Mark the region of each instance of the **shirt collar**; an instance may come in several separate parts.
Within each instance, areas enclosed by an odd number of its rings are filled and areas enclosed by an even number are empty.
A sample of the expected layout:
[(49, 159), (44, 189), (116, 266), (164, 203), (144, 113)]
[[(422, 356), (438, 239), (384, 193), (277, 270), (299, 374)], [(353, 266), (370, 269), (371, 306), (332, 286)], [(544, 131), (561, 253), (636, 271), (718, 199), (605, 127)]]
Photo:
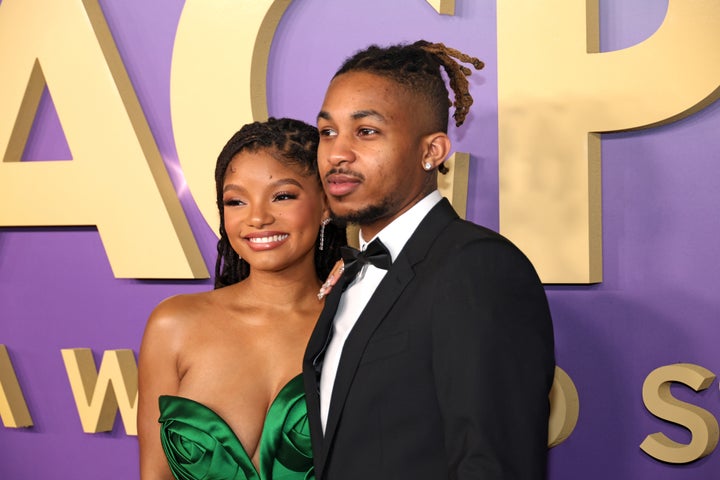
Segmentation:
[(402, 249), (421, 222), (433, 207), (442, 200), (442, 196), (438, 190), (434, 190), (393, 221), (379, 232), (378, 234), (367, 242), (363, 241), (362, 233), (359, 231), (359, 241), (360, 249), (364, 250), (370, 242), (376, 238), (380, 238), (382, 242), (388, 249), (394, 262)]

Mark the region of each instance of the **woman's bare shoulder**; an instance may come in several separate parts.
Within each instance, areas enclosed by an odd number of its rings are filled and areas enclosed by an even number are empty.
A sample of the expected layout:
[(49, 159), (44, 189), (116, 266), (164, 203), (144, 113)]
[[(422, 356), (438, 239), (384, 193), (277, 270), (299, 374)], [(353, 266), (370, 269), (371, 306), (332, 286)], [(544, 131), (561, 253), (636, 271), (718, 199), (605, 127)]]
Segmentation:
[(176, 331), (207, 327), (210, 322), (227, 315), (229, 311), (236, 309), (238, 304), (243, 305), (245, 296), (245, 289), (243, 285), (238, 284), (227, 287), (203, 292), (187, 294), (180, 294), (169, 297), (161, 301), (152, 311), (147, 323), (147, 328)]
[(147, 322), (146, 331), (153, 331), (176, 332), (194, 328), (196, 325), (209, 316), (211, 311), (217, 303), (216, 294), (212, 291), (188, 294), (181, 294), (172, 296), (165, 299), (155, 306), (150, 315)]

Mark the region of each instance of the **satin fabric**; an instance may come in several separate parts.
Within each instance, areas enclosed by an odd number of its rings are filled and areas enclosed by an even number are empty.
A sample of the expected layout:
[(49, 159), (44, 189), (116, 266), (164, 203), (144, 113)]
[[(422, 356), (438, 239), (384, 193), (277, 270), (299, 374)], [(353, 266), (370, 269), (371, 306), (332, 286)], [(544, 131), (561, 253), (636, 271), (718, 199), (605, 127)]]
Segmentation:
[(212, 410), (202, 404), (186, 398), (174, 396), (163, 396), (159, 398), (161, 433), (161, 442), (173, 474), (179, 480), (197, 480), (201, 479), (234, 480), (310, 480), (315, 478), (312, 463), (312, 452), (302, 378), (299, 374), (285, 385), (273, 402), (266, 417), (260, 443), (260, 459), (259, 472), (254, 466), (238, 438), (224, 420)]

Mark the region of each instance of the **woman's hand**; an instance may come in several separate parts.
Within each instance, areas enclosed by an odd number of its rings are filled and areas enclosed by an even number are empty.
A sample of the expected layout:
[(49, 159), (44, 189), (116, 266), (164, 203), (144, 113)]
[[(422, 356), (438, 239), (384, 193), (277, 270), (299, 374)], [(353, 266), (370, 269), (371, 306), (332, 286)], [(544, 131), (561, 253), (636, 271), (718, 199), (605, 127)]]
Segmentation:
[(338, 260), (317, 294), (318, 300), (322, 300), (327, 294), (329, 294), (333, 287), (341, 276), (344, 270), (344, 264), (342, 260)]

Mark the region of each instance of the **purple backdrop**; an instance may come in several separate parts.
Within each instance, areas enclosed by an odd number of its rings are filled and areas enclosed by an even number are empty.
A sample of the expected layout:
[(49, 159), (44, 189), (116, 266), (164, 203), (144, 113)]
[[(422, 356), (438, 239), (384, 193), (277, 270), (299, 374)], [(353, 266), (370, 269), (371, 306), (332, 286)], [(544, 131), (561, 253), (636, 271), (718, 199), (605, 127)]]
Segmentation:
[[(662, 128), (603, 136), (603, 197), (604, 283), (593, 286), (553, 286), (547, 288), (555, 323), (558, 364), (572, 377), (580, 395), (580, 419), (569, 439), (551, 451), (550, 479), (711, 479), (720, 475), (720, 451), (688, 465), (666, 465), (644, 454), (638, 447), (647, 434), (662, 430), (678, 442), (689, 442), (689, 432), (652, 417), (642, 405), (641, 391), (644, 378), (657, 367), (678, 362), (694, 363), (720, 373), (718, 311), (720, 217), (712, 209), (720, 198), (720, 107), (717, 103), (693, 116)], [(119, 418), (112, 433), (83, 434), (60, 352), (61, 348), (92, 347), (98, 363), (104, 349), (130, 348), (137, 352), (146, 318), (155, 304), (168, 295), (212, 288), (209, 281), (143, 281), (114, 279), (96, 230), (89, 228), (1, 228), (0, 233), (0, 343), (7, 346), (35, 424), (31, 429), (0, 428), (0, 479), (138, 478), (136, 437), (127, 437)], [(497, 102), (495, 1), (457, 0), (456, 17), (438, 16), (424, 0), (335, 0), (297, 0), (290, 5), (277, 30), (269, 61), (268, 98), (270, 115), (293, 116), (313, 123), (328, 81), (344, 57), (370, 43), (386, 43), (424, 38), (441, 41), (484, 59), (487, 69), (470, 77), (475, 104), (463, 130), (452, 133), (457, 150), (471, 152), (468, 218), (497, 229)], [(162, 154), (177, 186), (181, 181), (170, 118), (169, 87), (172, 46), (183, 2), (179, 0), (101, 2), (103, 10)], [(631, 46), (652, 34), (662, 22), (668, 0), (602, 0), (601, 5), (602, 48), (607, 51)], [(50, 99), (45, 95), (24, 159), (72, 158)], [(180, 197), (209, 268), (213, 269), (215, 237), (200, 215), (188, 191), (180, 191)], [(707, 391), (698, 394), (685, 387), (672, 388), (675, 395), (720, 416), (720, 397), (716, 381)]]

